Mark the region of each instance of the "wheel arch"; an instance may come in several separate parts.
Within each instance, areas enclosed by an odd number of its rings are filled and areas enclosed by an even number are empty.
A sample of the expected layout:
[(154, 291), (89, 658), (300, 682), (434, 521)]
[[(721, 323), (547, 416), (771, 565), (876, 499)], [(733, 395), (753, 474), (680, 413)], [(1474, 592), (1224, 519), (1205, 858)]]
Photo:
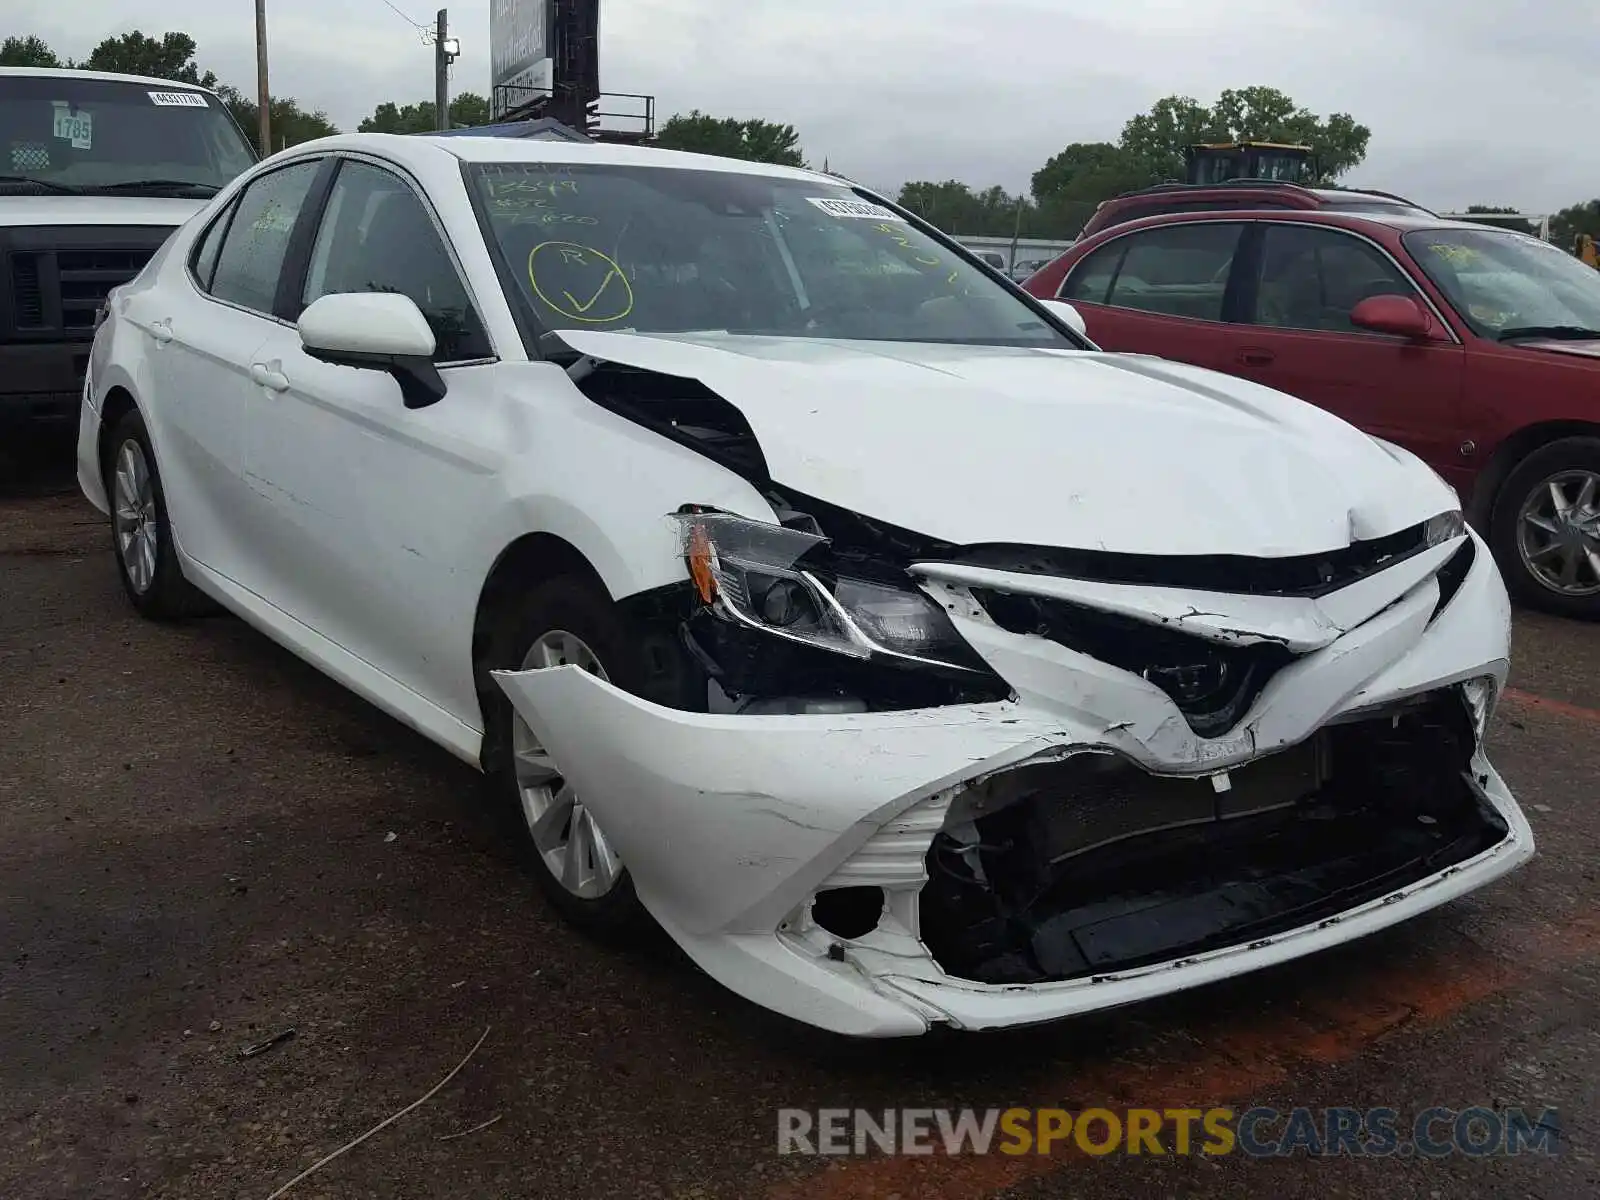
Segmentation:
[(103, 479), (109, 463), (111, 436), (116, 427), (130, 412), (141, 411), (130, 389), (120, 385), (113, 385), (107, 392), (101, 403), (97, 436), (97, 461)]
[(1521, 461), (1542, 447), (1569, 437), (1600, 437), (1600, 423), (1580, 420), (1555, 420), (1535, 423), (1521, 428), (1504, 438), (1495, 448), (1487, 464), (1475, 479), (1465, 515), (1475, 528), (1486, 537), (1505, 482)]
[(471, 639), (471, 656), (484, 737), (480, 752), (480, 765), (487, 771), (491, 749), (490, 738), (494, 723), (489, 720), (488, 705), (505, 702), (482, 665), (491, 649), (490, 643), (497, 619), (515, 598), (540, 584), (569, 575), (581, 576), (608, 596), (612, 594), (599, 570), (576, 545), (555, 533), (540, 531), (521, 534), (502, 549), (485, 577), (475, 608)]

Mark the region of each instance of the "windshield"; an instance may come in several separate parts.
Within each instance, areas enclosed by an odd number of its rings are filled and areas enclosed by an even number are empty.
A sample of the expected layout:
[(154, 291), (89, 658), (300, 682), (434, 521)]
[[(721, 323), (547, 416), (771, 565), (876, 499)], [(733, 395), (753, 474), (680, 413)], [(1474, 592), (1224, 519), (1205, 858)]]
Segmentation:
[(254, 162), (253, 152), (216, 96), (188, 89), (159, 90), (156, 86), (99, 79), (82, 79), (64, 73), (33, 76), (0, 76), (0, 141), (6, 157), (0, 166), (0, 194), (40, 190), (97, 193), (105, 189), (181, 195), (218, 190)]
[(1478, 335), (1493, 339), (1518, 330), (1544, 328), (1600, 330), (1600, 273), (1550, 243), (1514, 232), (1494, 230), (1433, 229), (1405, 234), (1403, 240), (1411, 255)]
[(490, 236), (504, 254), (513, 286), (547, 329), (595, 328), (658, 333), (700, 331), (803, 337), (1076, 348), (1007, 286), (894, 213), (841, 185), (736, 172), (546, 163), (479, 164), (471, 168)]

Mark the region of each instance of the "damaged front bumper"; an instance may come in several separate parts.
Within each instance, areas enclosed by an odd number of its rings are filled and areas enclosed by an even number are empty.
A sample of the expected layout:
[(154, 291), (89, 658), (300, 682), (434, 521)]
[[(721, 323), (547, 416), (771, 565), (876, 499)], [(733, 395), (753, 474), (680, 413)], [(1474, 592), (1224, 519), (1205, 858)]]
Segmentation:
[(1523, 863), (1535, 849), (1525, 817), (1480, 748), (1483, 715), (1467, 699), (1504, 683), (1507, 612), (1503, 587), (1484, 553), (1446, 608), (1433, 578), (1273, 676), (1237, 727), (1214, 739), (1196, 735), (1160, 688), (1039, 636), (1011, 633), (971, 613), (952, 613), (963, 635), (1017, 690), (1013, 700), (888, 712), (767, 715), (693, 713), (652, 705), (574, 667), (496, 673), (500, 684), (607, 832), (646, 907), (702, 968), (743, 997), (813, 1025), (856, 1036), (917, 1035), (936, 1023), (976, 1030), (1040, 1022), (1133, 1002), (1259, 969), (1369, 934), (1474, 890)]

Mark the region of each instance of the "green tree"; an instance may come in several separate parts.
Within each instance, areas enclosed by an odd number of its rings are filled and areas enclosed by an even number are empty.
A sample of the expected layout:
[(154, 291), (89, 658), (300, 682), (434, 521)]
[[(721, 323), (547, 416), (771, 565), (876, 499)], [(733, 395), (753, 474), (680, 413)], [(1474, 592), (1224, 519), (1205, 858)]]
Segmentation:
[(1129, 119), (1123, 127), (1118, 144), (1129, 165), (1154, 182), (1166, 179), (1181, 180), (1185, 173), (1184, 148), (1192, 143), (1223, 140), (1211, 110), (1192, 98), (1174, 95), (1160, 99), (1146, 112)]
[(694, 110), (687, 114), (676, 114), (662, 125), (656, 138), (660, 147), (798, 167), (805, 165), (798, 134), (793, 126), (755, 119), (719, 118)]
[(36, 35), (22, 36), (8, 36), (0, 46), (0, 66), (40, 68), (59, 68), (65, 65), (45, 42)]
[[(309, 112), (302, 110), (293, 98), (272, 97), (270, 104), (271, 129), (274, 145), (269, 148), (268, 153), (301, 143), (340, 132), (322, 111)], [(216, 90), (251, 144), (260, 154), (259, 137), (259, 107), (257, 102), (229, 85), (219, 85)]]
[(1073, 143), (1047, 161), (1032, 177), (1032, 193), (1036, 208), (1033, 225), (1052, 237), (1075, 235), (1099, 203), (1124, 192), (1186, 177), (1185, 148), (1196, 143), (1257, 140), (1311, 145), (1316, 154), (1324, 179), (1334, 179), (1364, 160), (1371, 131), (1345, 112), (1321, 118), (1273, 87), (1250, 87), (1224, 90), (1212, 106), (1183, 95), (1166, 96), (1125, 123), (1117, 143)]
[(209, 70), (202, 74), (193, 60), (197, 45), (191, 36), (182, 32), (166, 32), (158, 39), (145, 36), (141, 31), (137, 30), (120, 36), (107, 38), (97, 45), (82, 66), (91, 70), (124, 73), (186, 82), (210, 88), (217, 86), (217, 76)]
[[(434, 101), (428, 100), (402, 106), (389, 102), (378, 105), (371, 116), (363, 119), (358, 126), (358, 132), (413, 134), (432, 132), (436, 130)], [(450, 114), (452, 126), (479, 126), (490, 123), (489, 101), (478, 93), (464, 92), (451, 99)]]
[(1031, 223), (1038, 231), (1037, 236), (1057, 238), (1076, 236), (1100, 202), (1113, 196), (1150, 185), (1160, 177), (1118, 145), (1103, 143), (1071, 143), (1033, 174), (1031, 186), (1036, 212)]
[(1518, 209), (1510, 207), (1480, 205), (1474, 204), (1466, 209), (1466, 219), (1471, 221), (1480, 216), (1486, 217), (1495, 216), (1502, 219), (1484, 219), (1476, 222), (1496, 228), (1509, 229), (1530, 234), (1537, 234), (1537, 227), (1532, 221), (1503, 219), (1520, 215)]
[(944, 182), (916, 181), (904, 183), (897, 198), (898, 202), (944, 232), (964, 236), (1010, 236), (1017, 228), (1020, 205), (1025, 237), (1033, 206), (1026, 198), (1010, 194), (1003, 187), (995, 186), (977, 193), (960, 181), (950, 180)]
[(1579, 235), (1586, 233), (1600, 240), (1600, 199), (1594, 199), (1564, 208), (1551, 216), (1551, 239), (1554, 244), (1569, 248)]
[(1317, 156), (1323, 178), (1332, 181), (1364, 160), (1372, 131), (1347, 113), (1333, 113), (1324, 120), (1275, 88), (1259, 86), (1224, 90), (1211, 109), (1211, 130), (1220, 135), (1218, 140), (1287, 142), (1312, 146)]

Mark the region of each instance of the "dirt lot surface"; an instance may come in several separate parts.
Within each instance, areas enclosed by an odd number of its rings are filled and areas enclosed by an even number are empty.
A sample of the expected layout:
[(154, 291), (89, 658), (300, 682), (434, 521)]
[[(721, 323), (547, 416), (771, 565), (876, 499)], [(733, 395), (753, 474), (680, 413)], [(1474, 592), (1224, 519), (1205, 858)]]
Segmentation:
[[(429, 1101), (293, 1188), (289, 1197), (726, 1197), (741, 1200), (961, 1197), (1553, 1197), (1600, 1195), (1596, 1110), (1600, 1100), (1600, 805), (1600, 629), (1519, 614), (1513, 689), (1495, 722), (1495, 758), (1532, 819), (1541, 856), (1502, 883), (1367, 943), (1164, 1002), (1033, 1031), (888, 1044), (846, 1043), (767, 1015), (721, 990), (660, 941), (618, 948), (581, 938), (552, 917), (486, 806), (477, 776), (230, 617), (162, 627), (136, 619), (118, 589), (103, 521), (61, 476), (11, 484), (0, 501), (0, 1197), (268, 1197), (306, 1167), (424, 1094), (489, 1031), (467, 1066)], [(1196, 1107), (1391, 1107), (1408, 1116), (1431, 1106), (1558, 1107), (1563, 1135), (1557, 1156), (1285, 1160), (1107, 1155), (827, 1159), (776, 1154), (779, 1108), (1018, 1105)], [(295, 1036), (249, 1059), (239, 1049), (292, 1027)]]

